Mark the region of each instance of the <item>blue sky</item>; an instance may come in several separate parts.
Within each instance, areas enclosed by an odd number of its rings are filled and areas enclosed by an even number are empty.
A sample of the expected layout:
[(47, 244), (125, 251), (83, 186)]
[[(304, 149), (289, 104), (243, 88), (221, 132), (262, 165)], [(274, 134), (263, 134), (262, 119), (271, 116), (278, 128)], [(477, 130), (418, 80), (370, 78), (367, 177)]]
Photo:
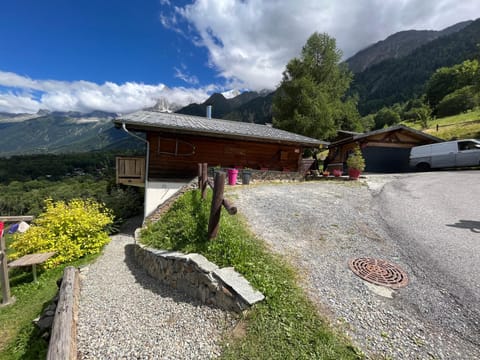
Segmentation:
[(409, 29), (441, 29), (457, 22), (480, 17), (480, 7), (477, 0), (356, 0), (302, 0), (292, 1), (270, 0), (207, 0), (185, 1), (161, 0), (76, 0), (14, 0), (3, 1), (0, 7), (0, 112), (35, 112), (40, 109), (88, 111), (101, 110), (124, 113), (153, 105), (159, 98), (178, 105), (204, 101), (212, 92), (223, 92), (232, 89), (274, 89), (278, 84), (286, 63), (299, 52), (309, 35), (315, 31), (328, 33), (337, 39), (337, 44), (347, 58), (359, 50), (398, 31)]

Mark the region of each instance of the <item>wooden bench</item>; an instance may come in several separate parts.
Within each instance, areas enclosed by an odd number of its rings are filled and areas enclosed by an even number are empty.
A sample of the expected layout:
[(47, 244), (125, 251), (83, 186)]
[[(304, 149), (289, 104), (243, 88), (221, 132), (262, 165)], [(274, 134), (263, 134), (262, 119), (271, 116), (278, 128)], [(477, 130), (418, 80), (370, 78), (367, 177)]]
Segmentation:
[(8, 267), (12, 268), (15, 267), (19, 267), (32, 266), (32, 269), (34, 282), (37, 282), (36, 265), (43, 263), (55, 254), (55, 252), (47, 252), (45, 253), (39, 253), (26, 255), (18, 259), (8, 263)]

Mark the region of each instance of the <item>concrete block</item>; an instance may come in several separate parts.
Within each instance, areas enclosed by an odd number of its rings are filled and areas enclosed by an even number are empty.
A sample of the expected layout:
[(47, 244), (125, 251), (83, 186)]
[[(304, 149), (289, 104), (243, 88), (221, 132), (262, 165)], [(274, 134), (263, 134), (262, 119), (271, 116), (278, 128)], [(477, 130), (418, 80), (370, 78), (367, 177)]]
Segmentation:
[(258, 291), (253, 288), (248, 281), (244, 278), (231, 267), (229, 268), (225, 268), (214, 271), (214, 275), (236, 292), (238, 295), (250, 305), (252, 305), (264, 299), (264, 295)]

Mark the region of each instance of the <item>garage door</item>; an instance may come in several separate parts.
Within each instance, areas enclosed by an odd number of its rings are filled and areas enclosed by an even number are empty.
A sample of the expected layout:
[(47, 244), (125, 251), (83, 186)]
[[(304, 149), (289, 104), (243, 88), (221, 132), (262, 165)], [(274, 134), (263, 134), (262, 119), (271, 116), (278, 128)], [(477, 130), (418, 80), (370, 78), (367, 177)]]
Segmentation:
[(405, 172), (409, 170), (409, 160), (410, 148), (400, 148), (378, 147), (367, 147), (361, 150), (365, 158), (366, 166), (365, 171), (370, 172), (383, 172), (387, 173), (398, 172)]

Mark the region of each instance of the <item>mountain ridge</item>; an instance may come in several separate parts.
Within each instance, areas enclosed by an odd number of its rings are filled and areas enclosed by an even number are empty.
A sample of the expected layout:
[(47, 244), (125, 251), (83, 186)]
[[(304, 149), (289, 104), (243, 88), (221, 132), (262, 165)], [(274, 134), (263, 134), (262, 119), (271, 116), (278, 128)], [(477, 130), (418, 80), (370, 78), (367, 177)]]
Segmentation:
[(426, 44), (441, 37), (450, 35), (463, 29), (472, 23), (474, 20), (468, 20), (453, 25), (438, 31), (434, 30), (406, 30), (395, 33), (382, 40), (375, 43), (361, 50), (345, 61), (353, 73), (359, 73), (364, 71), (368, 68), (383, 61), (390, 59), (397, 59), (408, 55), (421, 46)]

